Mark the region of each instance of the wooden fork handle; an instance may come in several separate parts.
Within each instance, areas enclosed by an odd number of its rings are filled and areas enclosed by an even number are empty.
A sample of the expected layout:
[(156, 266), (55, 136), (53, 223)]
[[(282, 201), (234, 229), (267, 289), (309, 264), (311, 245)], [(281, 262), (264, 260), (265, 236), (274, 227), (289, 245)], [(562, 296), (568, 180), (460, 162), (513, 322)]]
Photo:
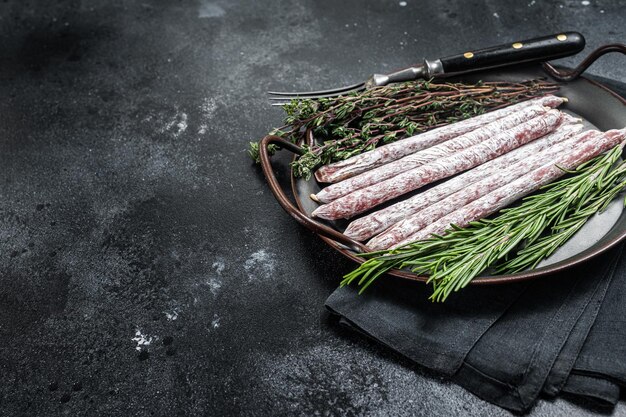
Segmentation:
[(506, 44), (478, 50), (472, 50), (440, 59), (443, 71), (446, 75), (451, 74), (469, 72), (491, 68), (531, 62), (541, 62), (573, 55), (581, 51), (585, 45), (585, 38), (579, 32), (564, 32), (552, 35)]

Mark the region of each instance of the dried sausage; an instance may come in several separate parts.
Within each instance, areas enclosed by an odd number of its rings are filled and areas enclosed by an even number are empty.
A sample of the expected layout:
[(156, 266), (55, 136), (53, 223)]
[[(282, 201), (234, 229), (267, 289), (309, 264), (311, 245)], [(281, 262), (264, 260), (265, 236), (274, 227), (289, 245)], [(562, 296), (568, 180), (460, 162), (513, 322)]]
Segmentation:
[(553, 131), (559, 124), (563, 116), (559, 110), (551, 110), (546, 113), (519, 125), (494, 137), (441, 160), (433, 162), (400, 174), (396, 176), (365, 188), (361, 189), (322, 206), (313, 211), (312, 215), (329, 220), (352, 217), (384, 202), (438, 180), (443, 179), (472, 168)]
[(626, 129), (614, 130), (606, 132), (594, 140), (582, 144), (572, 151), (565, 155), (557, 162), (558, 166), (553, 163), (544, 166), (526, 175), (507, 185), (496, 190), (449, 214), (414, 234), (391, 248), (395, 248), (411, 242), (424, 239), (433, 234), (442, 234), (452, 224), (462, 227), (473, 221), (483, 218), (506, 206), (561, 176), (565, 173), (562, 168), (572, 169), (615, 146), (626, 139)]
[(465, 134), (424, 150), (417, 152), (345, 180), (322, 189), (315, 197), (317, 202), (328, 203), (357, 190), (377, 183), (428, 163), (454, 154), (469, 148), (502, 132), (512, 128), (537, 116), (546, 112), (549, 108), (537, 105), (532, 105), (520, 111), (487, 124)]
[(497, 174), (488, 176), (480, 181), (476, 182), (432, 205), (416, 213), (395, 225), (386, 231), (370, 240), (367, 244), (368, 248), (375, 250), (386, 249), (404, 240), (430, 224), (450, 213), (491, 192), (510, 183), (532, 171), (550, 163), (555, 164), (561, 159), (562, 155), (580, 144), (598, 137), (601, 133), (595, 130), (591, 130), (567, 140), (511, 165), (508, 169)]
[(323, 166), (316, 171), (315, 176), (318, 182), (334, 183), (358, 174), (410, 154), (435, 145), (478, 128), (483, 125), (519, 111), (528, 106), (535, 104), (555, 108), (568, 99), (552, 95), (547, 95), (493, 111), (407, 138), (377, 148), (371, 151), (360, 154), (347, 159)]
[(347, 236), (358, 241), (364, 241), (384, 231), (395, 224), (417, 212), (426, 208), (452, 194), (482, 179), (501, 172), (510, 166), (579, 132), (583, 128), (582, 124), (575, 124), (568, 120), (554, 132), (521, 147), (483, 164), (410, 198), (352, 221), (343, 233)]

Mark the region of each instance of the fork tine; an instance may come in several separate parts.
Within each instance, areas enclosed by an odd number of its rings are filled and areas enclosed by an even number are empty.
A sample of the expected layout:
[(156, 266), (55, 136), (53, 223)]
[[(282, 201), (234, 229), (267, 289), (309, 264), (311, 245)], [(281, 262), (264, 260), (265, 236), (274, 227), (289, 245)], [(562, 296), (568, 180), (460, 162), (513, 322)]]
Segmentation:
[(313, 99), (322, 98), (337, 97), (343, 95), (345, 95), (362, 90), (364, 88), (355, 89), (347, 90), (342, 92), (330, 94), (325, 94), (300, 96), (296, 95), (290, 96), (272, 96), (268, 97), (268, 100), (273, 101), (289, 101), (293, 99)]
[(346, 90), (341, 92), (330, 94), (318, 95), (296, 96), (283, 96), (269, 97), (270, 104), (274, 106), (281, 106), (289, 103), (293, 100), (297, 100), (327, 98), (339, 97), (340, 96), (350, 94), (350, 93), (360, 91), (365, 89), (364, 85), (363, 87)]
[(361, 90), (365, 88), (365, 83), (359, 83), (357, 84), (332, 89), (306, 92), (268, 92), (268, 94), (275, 97), (270, 97), (270, 100), (288, 100), (300, 98), (307, 98), (311, 99), (316, 98), (333, 97), (347, 94), (352, 92)]
[(283, 97), (269, 97), (270, 104), (274, 106), (281, 106), (289, 103), (293, 100), (317, 99), (322, 98), (330, 98), (337, 97), (348, 94), (355, 91), (360, 91), (358, 90), (350, 90), (345, 92), (337, 94), (332, 94), (317, 96), (305, 96)]

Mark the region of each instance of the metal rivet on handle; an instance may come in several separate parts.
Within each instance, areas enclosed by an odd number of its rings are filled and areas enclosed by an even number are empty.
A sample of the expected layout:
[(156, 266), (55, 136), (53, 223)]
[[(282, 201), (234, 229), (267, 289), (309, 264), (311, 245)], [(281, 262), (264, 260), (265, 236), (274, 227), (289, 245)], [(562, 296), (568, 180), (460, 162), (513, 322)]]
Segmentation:
[(567, 40), (567, 36), (564, 34), (560, 34), (556, 36), (557, 40), (562, 41), (563, 41)]
[(475, 55), (471, 52), (467, 52), (463, 54), (464, 57), (468, 59), (472, 58)]
[(523, 44), (519, 42), (515, 42), (517, 43), (513, 43), (512, 46), (515, 49), (519, 49), (523, 47)]

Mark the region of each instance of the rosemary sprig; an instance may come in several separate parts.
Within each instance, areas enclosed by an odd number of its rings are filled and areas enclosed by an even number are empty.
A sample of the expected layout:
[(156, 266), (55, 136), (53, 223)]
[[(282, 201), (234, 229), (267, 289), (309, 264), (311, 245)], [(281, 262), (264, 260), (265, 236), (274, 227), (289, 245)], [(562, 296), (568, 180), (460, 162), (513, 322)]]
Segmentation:
[(358, 279), (362, 292), (380, 276), (393, 268), (410, 268), (413, 272), (428, 275), (433, 288), (432, 301), (444, 301), (453, 292), (465, 287), (473, 278), (489, 268), (494, 268), (501, 273), (511, 273), (533, 267), (550, 255), (580, 229), (591, 216), (604, 210), (607, 206), (626, 186), (626, 161), (614, 166), (622, 153), (622, 146), (617, 146), (607, 154), (600, 156), (570, 172), (570, 176), (543, 187), (541, 192), (525, 198), (519, 206), (502, 210), (497, 217), (475, 221), (464, 228), (454, 226), (443, 235), (412, 243), (396, 250), (375, 252), (361, 255), (369, 259), (358, 268), (345, 276), (341, 286), (346, 285)]
[[(295, 100), (282, 106), (286, 113), (285, 125), (273, 130), (271, 134), (277, 135), (296, 143), (303, 142), (306, 128), (312, 128), (319, 145), (307, 148), (307, 152), (291, 164), (296, 176), (308, 178), (317, 166), (345, 159), (387, 143), (521, 101), (556, 91), (558, 86), (540, 79), (520, 82), (479, 82), (475, 84), (436, 82), (421, 80), (373, 88), (349, 95), (331, 98)], [(251, 143), (249, 154), (258, 161), (258, 144)]]

